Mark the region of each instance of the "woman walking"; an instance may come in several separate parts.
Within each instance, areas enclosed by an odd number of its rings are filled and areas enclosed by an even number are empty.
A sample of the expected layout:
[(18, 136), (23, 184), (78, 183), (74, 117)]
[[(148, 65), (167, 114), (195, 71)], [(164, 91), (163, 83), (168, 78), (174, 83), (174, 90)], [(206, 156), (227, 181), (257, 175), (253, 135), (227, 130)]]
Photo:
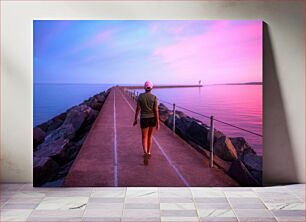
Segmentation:
[(154, 127), (158, 130), (159, 130), (160, 126), (159, 118), (158, 105), (158, 101), (156, 96), (151, 93), (153, 86), (152, 82), (148, 80), (148, 81), (145, 82), (144, 86), (145, 92), (140, 94), (138, 97), (137, 101), (137, 105), (135, 115), (135, 119), (133, 124), (134, 126), (137, 124), (137, 120), (139, 112), (140, 110), (140, 125), (142, 133), (142, 143), (144, 154), (144, 164), (147, 165), (148, 161), (151, 157), (151, 147), (152, 147)]

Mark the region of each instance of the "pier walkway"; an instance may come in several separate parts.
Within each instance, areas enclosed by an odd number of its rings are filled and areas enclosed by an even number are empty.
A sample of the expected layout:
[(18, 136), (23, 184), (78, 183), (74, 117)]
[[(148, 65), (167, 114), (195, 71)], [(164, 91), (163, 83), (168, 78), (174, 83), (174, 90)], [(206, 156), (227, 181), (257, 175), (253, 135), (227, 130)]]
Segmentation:
[(161, 127), (159, 131), (155, 131), (153, 141), (152, 156), (147, 167), (143, 163), (143, 153), (141, 141), (141, 132), (139, 124), (133, 127), (134, 112), (136, 105), (132, 99), (124, 94), (122, 88), (113, 86), (99, 114), (69, 172), (65, 179), (64, 186), (118, 186), (122, 187), (131, 186), (160, 186), (237, 186), (238, 184), (220, 169), (213, 168), (209, 168), (209, 160), (199, 153), (183, 140), (177, 136), (173, 135), (171, 130), (161, 123)]

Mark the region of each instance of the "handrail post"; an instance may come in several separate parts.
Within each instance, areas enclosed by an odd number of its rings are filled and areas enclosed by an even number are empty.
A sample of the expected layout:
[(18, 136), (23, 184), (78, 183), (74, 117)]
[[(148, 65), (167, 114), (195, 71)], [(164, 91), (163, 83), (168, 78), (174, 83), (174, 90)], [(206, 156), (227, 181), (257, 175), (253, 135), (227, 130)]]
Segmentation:
[(173, 107), (173, 130), (172, 128), (173, 132), (174, 136), (175, 135), (175, 131), (176, 123), (175, 125), (176, 113), (176, 106), (174, 102)]
[(210, 118), (210, 167), (213, 168), (213, 161), (214, 149), (213, 145), (214, 143), (214, 118), (212, 115)]

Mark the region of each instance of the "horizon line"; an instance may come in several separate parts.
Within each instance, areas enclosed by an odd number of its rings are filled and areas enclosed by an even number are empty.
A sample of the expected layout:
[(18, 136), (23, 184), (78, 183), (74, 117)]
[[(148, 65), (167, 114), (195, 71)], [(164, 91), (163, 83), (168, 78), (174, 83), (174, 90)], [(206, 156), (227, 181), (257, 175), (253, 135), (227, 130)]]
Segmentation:
[[(134, 86), (143, 85), (143, 83), (100, 83), (102, 82), (97, 83), (93, 83), (87, 82), (89, 83), (83, 82), (33, 82), (33, 84), (72, 84), (70, 85), (77, 84), (96, 85), (104, 84), (105, 85), (118, 85), (127, 86), (129, 85)], [(171, 84), (167, 83), (159, 84), (154, 84), (155, 86), (164, 85), (171, 85), (169, 86), (182, 85), (217, 85), (242, 84), (263, 84), (263, 82), (261, 81), (252, 81), (248, 82), (234, 82), (220, 83), (198, 84), (187, 83), (181, 84)]]

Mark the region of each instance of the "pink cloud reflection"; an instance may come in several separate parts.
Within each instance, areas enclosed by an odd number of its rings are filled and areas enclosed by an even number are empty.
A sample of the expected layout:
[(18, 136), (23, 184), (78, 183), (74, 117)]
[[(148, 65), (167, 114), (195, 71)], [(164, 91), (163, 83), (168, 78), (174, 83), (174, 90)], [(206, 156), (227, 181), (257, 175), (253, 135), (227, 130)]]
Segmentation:
[(206, 83), (242, 82), (257, 81), (262, 81), (262, 22), (247, 22), (243, 24), (234, 25), (229, 21), (215, 21), (210, 29), (203, 33), (183, 38), (172, 44), (164, 47), (159, 47), (153, 52), (153, 56), (161, 59), (168, 67), (173, 74), (183, 81), (191, 82), (198, 79), (202, 79)]

